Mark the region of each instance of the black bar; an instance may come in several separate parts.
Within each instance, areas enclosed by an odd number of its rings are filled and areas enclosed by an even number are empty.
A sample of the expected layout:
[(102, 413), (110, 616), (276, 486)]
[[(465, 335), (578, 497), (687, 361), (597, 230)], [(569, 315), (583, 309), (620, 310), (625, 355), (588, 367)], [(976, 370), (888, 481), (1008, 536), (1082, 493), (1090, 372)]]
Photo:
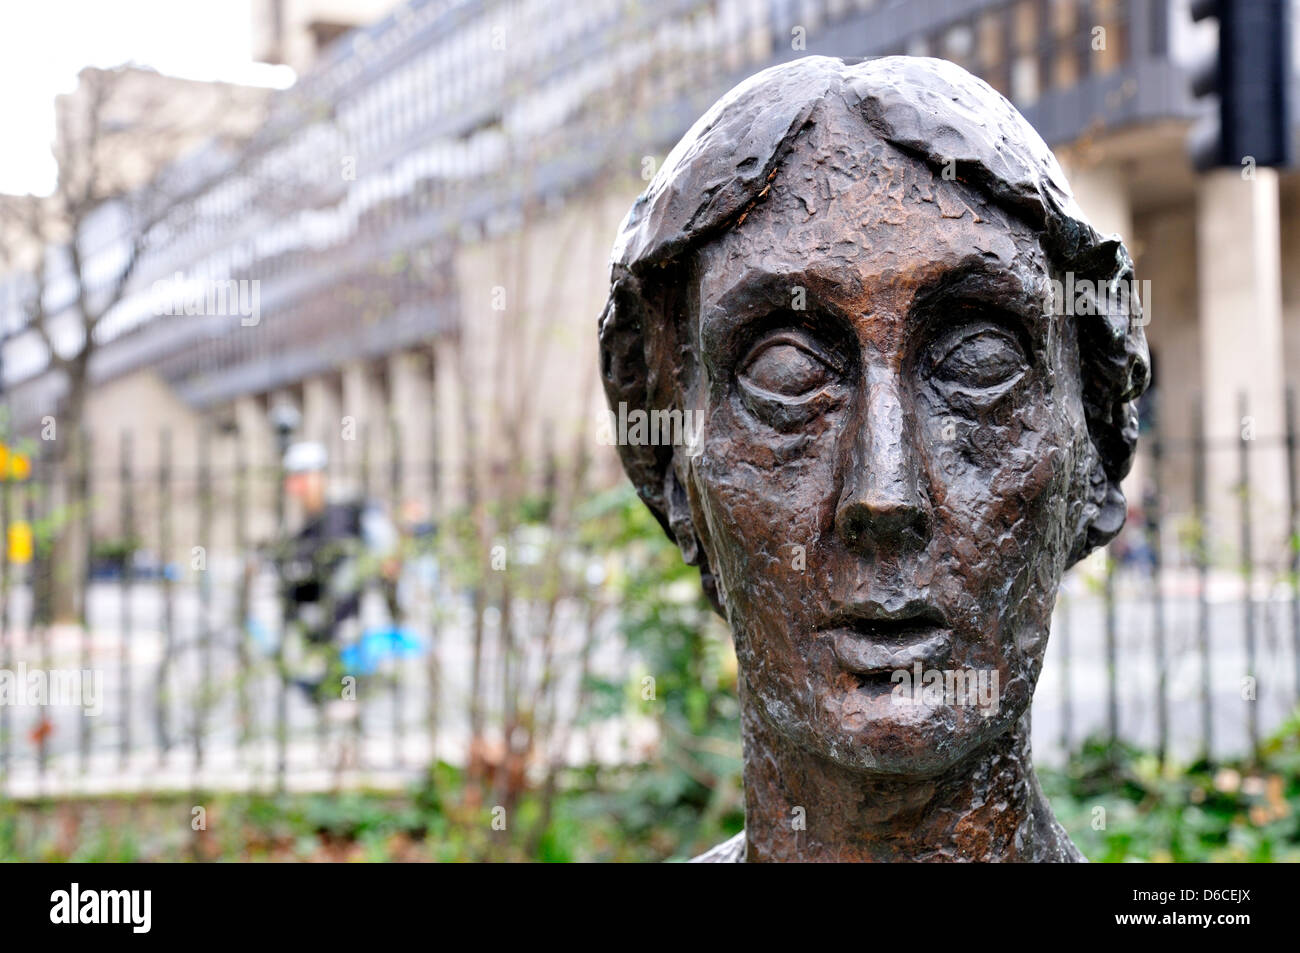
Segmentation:
[(1109, 547), (1105, 551), (1106, 559), (1104, 586), (1105, 637), (1106, 672), (1107, 684), (1107, 732), (1113, 755), (1119, 739), (1119, 724), (1117, 670), (1117, 624), (1114, 586), (1115, 582), (1116, 561)]
[[(360, 466), (362, 500), (369, 502), (372, 490), (372, 465), (371, 461), (372, 445), (372, 429), (368, 418), (358, 424), (361, 445)], [(354, 706), (355, 714), (351, 724), (355, 750), (354, 767), (359, 770), (364, 763), (365, 720), (365, 697), (359, 683), (353, 687), (357, 694)], [(369, 411), (368, 404), (365, 410)]]
[[(91, 576), (94, 554), (94, 529), (91, 480), (92, 440), (89, 431), (83, 426), (79, 434), (80, 457), (78, 461), (78, 495), (82, 509), (83, 554), (84, 562), (81, 590), (80, 620), (81, 628), (81, 667), (83, 671), (90, 671), (92, 662), (92, 642), (90, 610)], [(84, 775), (88, 772), (92, 738), (92, 723), (94, 719), (83, 717), (78, 720), (79, 771)]]
[(1206, 444), (1203, 399), (1198, 396), (1194, 411), (1193, 456), (1193, 496), (1197, 532), (1194, 552), (1197, 572), (1197, 596), (1198, 612), (1197, 639), (1201, 662), (1201, 726), (1203, 759), (1208, 763), (1213, 759), (1213, 719), (1211, 683), (1211, 664), (1208, 583), (1208, 522), (1206, 492)]
[[(276, 704), (276, 768), (277, 790), (284, 791), (288, 758), (288, 699), (289, 685), (285, 664), (285, 648), (292, 622), (290, 600), (279, 586), (280, 591), (281, 611), (281, 629), (276, 651), (275, 661), (279, 682)], [(277, 542), (282, 550), (287, 536), (287, 506), (285, 486), (286, 474), (284, 463), (284, 455), (288, 445), (288, 434), (282, 434), (277, 445), (278, 451), (273, 470), (276, 475), (276, 512)], [(277, 561), (276, 569), (279, 574), (283, 571), (279, 563), (285, 557), (281, 555)]]
[[(10, 641), (9, 627), (11, 574), (10, 551), (11, 475), (14, 471), (12, 460), (13, 449), (10, 445), (7, 449), (5, 468), (0, 474), (0, 666), (7, 670), (13, 670), (12, 648)], [(0, 782), (7, 782), (10, 770), (11, 740), (10, 705), (0, 705)], [(0, 794), (2, 794), (4, 785), (0, 783)]]
[(1288, 502), (1288, 534), (1289, 568), (1292, 592), (1290, 604), (1293, 660), (1295, 671), (1295, 688), (1297, 700), (1300, 700), (1300, 488), (1297, 484), (1297, 430), (1293, 388), (1287, 387), (1285, 396), (1286, 402), (1285, 412)]
[(212, 676), (212, 561), (215, 557), (212, 536), (212, 518), (213, 499), (211, 461), (211, 419), (206, 415), (200, 423), (198, 441), (199, 485), (199, 520), (198, 531), (204, 554), (203, 568), (198, 577), (199, 613), (200, 685), (195, 704), (194, 754), (196, 771), (202, 768), (205, 758), (205, 745)]
[(155, 729), (160, 751), (160, 762), (165, 763), (170, 748), (168, 679), (175, 650), (174, 631), (174, 606), (172, 581), (168, 569), (173, 549), (172, 532), (172, 436), (169, 429), (163, 429), (159, 436), (159, 472), (158, 477), (160, 562), (163, 571), (160, 581), (162, 600), (162, 625), (163, 649), (155, 686)]
[(243, 434), (236, 429), (234, 452), (235, 478), (235, 497), (232, 517), (234, 522), (233, 535), (240, 572), (234, 629), (237, 651), (237, 670), (238, 728), (237, 747), (242, 753), (253, 733), (253, 707), (249, 692), (250, 666), (247, 625), (251, 612), (251, 591), (254, 563), (249, 556), (249, 544), (246, 515), (248, 508), (248, 479)]
[(1167, 754), (1169, 734), (1168, 711), (1168, 686), (1165, 606), (1163, 592), (1163, 566), (1161, 532), (1163, 504), (1162, 485), (1163, 454), (1160, 409), (1158, 403), (1153, 406), (1154, 424), (1151, 443), (1152, 493), (1147, 510), (1148, 541), (1152, 556), (1152, 586), (1153, 638), (1157, 679), (1157, 757), (1159, 764), (1164, 765)]
[(132, 494), (132, 435), (128, 430), (120, 434), (119, 454), (119, 500), (124, 549), (121, 586), (121, 624), (119, 652), (119, 664), (121, 719), (119, 742), (119, 761), (124, 770), (128, 763), (131, 737), (130, 714), (130, 647), (132, 623), (131, 603), (135, 549), (134, 532), (134, 510)]
[[(27, 522), (32, 531), (33, 567), (37, 567), (37, 574), (46, 577), (34, 579), (32, 624), (29, 630), (29, 638), (35, 636), (39, 641), (42, 666), (48, 669), (48, 627), (54, 578), (52, 555), (52, 539), (42, 541), (37, 528), (42, 525), (38, 518), (38, 511), (47, 518), (50, 511), (50, 456), (48, 443), (42, 446), (39, 461), (33, 461), (33, 478), (26, 498)], [(48, 751), (45, 711), (38, 709), (36, 714), (35, 735), (37, 740), (38, 770), (42, 780), (46, 772)]]
[[(394, 526), (400, 525), (403, 487), (403, 459), (401, 451), (401, 433), (392, 407), (390, 395), (390, 426), (391, 430), (390, 453), (391, 518)], [(400, 659), (394, 658), (392, 697), (395, 765), (400, 768), (404, 765), (404, 740), (402, 724), (402, 680), (404, 669)], [(396, 629), (402, 622), (396, 596), (397, 580), (383, 577), (383, 586), (386, 597), (391, 593), (389, 604), (392, 626)], [(395, 556), (400, 559), (400, 550)]]
[[(1259, 752), (1259, 735), (1258, 712), (1260, 688), (1257, 677), (1255, 623), (1255, 614), (1253, 598), (1253, 578), (1254, 574), (1249, 456), (1249, 444), (1243, 432), (1238, 443), (1241, 566), (1243, 582), (1243, 617), (1247, 667), (1247, 674), (1254, 682), (1254, 698), (1247, 702), (1247, 725), (1252, 759), (1257, 760)], [(1238, 399), (1238, 417), (1244, 422), (1248, 414), (1248, 402), (1245, 393), (1240, 393)]]
[(1071, 618), (1072, 601), (1068, 596), (1059, 599), (1059, 620), (1056, 637), (1059, 641), (1061, 662), (1060, 668), (1061, 716), (1060, 743), (1062, 752), (1068, 756), (1072, 743), (1072, 711), (1070, 669)]

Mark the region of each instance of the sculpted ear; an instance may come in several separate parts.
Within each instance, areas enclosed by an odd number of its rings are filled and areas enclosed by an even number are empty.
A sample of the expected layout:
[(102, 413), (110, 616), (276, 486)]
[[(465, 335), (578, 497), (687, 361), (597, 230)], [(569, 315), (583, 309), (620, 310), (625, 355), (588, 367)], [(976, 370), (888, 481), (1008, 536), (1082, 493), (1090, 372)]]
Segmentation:
[(677, 544), (685, 562), (699, 567), (703, 591), (715, 611), (725, 618), (725, 597), (718, 587), (716, 577), (712, 570), (708, 554), (691, 514), (688, 493), (678, 478), (675, 466), (669, 466), (665, 476), (664, 497), (667, 502), (670, 534)]
[[(624, 269), (614, 266), (610, 294), (600, 320), (599, 341), (602, 381), (609, 406), (616, 416), (649, 410), (652, 403), (664, 408), (671, 403), (671, 380), (662, 377), (655, 368), (667, 365), (674, 356), (680, 361), (680, 352), (675, 348), (664, 303), (647, 296), (637, 278)], [(722, 599), (690, 512), (689, 497), (675, 470), (672, 446), (618, 442), (617, 449), (624, 468), (640, 497), (681, 552), (685, 563), (700, 567), (702, 588), (715, 610), (722, 614)], [(652, 335), (662, 352), (655, 359), (647, 354), (647, 328), (657, 321), (659, 334)]]
[[(1120, 459), (1111, 458), (1109, 469), (1107, 459), (1094, 440), (1094, 447), (1097, 451), (1089, 478), (1089, 489), (1083, 524), (1075, 545), (1075, 553), (1071, 561), (1078, 561), (1097, 548), (1104, 546), (1118, 535), (1126, 520), (1127, 504), (1121, 485), (1131, 466), (1133, 453), (1129, 451)], [(1112, 429), (1118, 432), (1132, 434), (1132, 442), (1136, 443), (1137, 429), (1137, 414), (1130, 403), (1116, 409), (1117, 414), (1128, 418), (1127, 422), (1121, 419), (1112, 422)]]
[[(638, 411), (645, 411), (654, 382), (645, 349), (647, 323), (662, 319), (661, 315), (651, 313), (641, 292), (639, 280), (616, 265), (611, 281), (611, 290), (599, 324), (599, 346), (602, 382), (608, 405), (618, 419)], [(666, 474), (671, 470), (671, 448), (645, 442), (634, 444), (617, 440), (617, 449), (624, 469), (640, 497), (669, 535), (674, 535), (669, 522), (667, 504), (664, 494)]]
[(686, 565), (699, 565), (701, 558), (701, 544), (692, 521), (687, 494), (677, 475), (675, 467), (669, 466), (665, 474), (663, 496), (667, 504), (667, 512), (670, 534), (676, 543)]
[(1105, 292), (1104, 296), (1092, 295), (1092, 308), (1076, 315), (1084, 409), (1095, 457), (1083, 516), (1071, 558), (1071, 564), (1114, 538), (1124, 526), (1127, 505), (1120, 485), (1132, 466), (1139, 429), (1135, 402), (1149, 384), (1150, 364), (1144, 329), (1142, 306), (1135, 292), (1133, 263), (1125, 246), (1115, 238), (1099, 242), (1076, 259), (1072, 266), (1076, 276), (1091, 278), (1091, 287)]

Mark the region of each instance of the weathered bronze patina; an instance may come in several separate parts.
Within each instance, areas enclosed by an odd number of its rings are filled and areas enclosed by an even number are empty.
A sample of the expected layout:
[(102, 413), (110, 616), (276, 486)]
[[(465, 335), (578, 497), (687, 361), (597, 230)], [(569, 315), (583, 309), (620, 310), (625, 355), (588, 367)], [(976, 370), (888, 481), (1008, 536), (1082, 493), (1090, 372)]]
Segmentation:
[(620, 445), (625, 469), (732, 629), (741, 672), (746, 830), (701, 860), (901, 860), (1068, 861), (1081, 859), (1040, 790), (1030, 760), (1029, 713), (1059, 581), (1068, 567), (1119, 532), (1126, 509), (1119, 485), (1131, 462), (1137, 431), (1133, 402), (1148, 382), (1148, 357), (1137, 302), (1121, 292), (1132, 277), (1132, 260), (1118, 239), (1104, 239), (1084, 220), (1049, 149), (1009, 103), (984, 83), (947, 61), (897, 56), (856, 63), (810, 56), (766, 71), (734, 89), (691, 129), (627, 217), (614, 249), (610, 297), (599, 327), (603, 378), (611, 408), (693, 411), (703, 423), (693, 442)]

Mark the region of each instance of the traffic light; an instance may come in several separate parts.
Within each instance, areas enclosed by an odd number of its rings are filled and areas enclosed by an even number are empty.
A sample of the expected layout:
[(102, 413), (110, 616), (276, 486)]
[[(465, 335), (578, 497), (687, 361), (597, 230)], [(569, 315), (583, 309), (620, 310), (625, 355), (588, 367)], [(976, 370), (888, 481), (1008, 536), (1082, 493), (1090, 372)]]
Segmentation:
[(1218, 96), (1218, 110), (1214, 120), (1198, 125), (1189, 139), (1189, 154), (1199, 172), (1218, 167), (1240, 168), (1249, 159), (1257, 166), (1286, 166), (1292, 162), (1291, 133), (1289, 113), (1291, 56), (1290, 45), (1289, 0), (1192, 0), (1191, 13), (1195, 22), (1212, 17), (1218, 20), (1218, 47), (1215, 55), (1193, 73), (1192, 92), (1197, 97)]

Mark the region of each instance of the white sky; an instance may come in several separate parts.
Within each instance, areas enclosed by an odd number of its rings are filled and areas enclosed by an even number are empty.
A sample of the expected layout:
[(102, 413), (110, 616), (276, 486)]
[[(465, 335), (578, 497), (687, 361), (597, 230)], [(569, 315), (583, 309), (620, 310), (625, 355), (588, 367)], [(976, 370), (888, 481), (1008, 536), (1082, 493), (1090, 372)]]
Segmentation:
[(5, 0), (0, 43), (0, 192), (46, 194), (54, 188), (56, 171), (50, 148), (54, 133), (53, 97), (75, 88), (77, 71), (86, 66), (112, 67), (130, 61), (174, 76), (284, 87), (294, 79), (291, 69), (252, 63), (250, 0)]

